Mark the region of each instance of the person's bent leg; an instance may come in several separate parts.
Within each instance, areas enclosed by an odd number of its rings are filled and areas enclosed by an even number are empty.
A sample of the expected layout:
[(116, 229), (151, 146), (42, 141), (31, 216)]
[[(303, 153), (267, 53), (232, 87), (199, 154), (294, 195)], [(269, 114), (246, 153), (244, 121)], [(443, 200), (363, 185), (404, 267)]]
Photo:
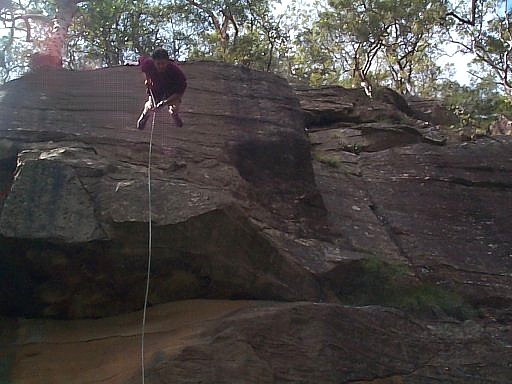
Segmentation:
[(182, 95), (180, 94), (175, 94), (168, 98), (169, 110), (169, 112), (171, 116), (175, 122), (178, 127), (182, 127), (183, 123), (180, 116), (179, 117), (179, 112), (181, 103), (181, 99)]

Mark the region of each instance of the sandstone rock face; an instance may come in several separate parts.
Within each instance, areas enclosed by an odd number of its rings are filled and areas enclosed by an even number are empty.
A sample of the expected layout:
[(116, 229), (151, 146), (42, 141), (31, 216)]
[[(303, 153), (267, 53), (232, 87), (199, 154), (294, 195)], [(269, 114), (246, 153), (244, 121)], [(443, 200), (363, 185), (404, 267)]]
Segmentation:
[[(382, 255), (388, 260), (403, 260), (413, 268), (418, 278), (454, 288), (477, 302), (494, 301), (511, 303), (512, 260), (510, 253), (512, 242), (507, 218), (512, 214), (511, 192), (512, 158), (510, 154), (512, 143), (508, 138), (482, 139), (473, 143), (454, 143), (442, 147), (431, 141), (421, 142), (422, 131), (413, 126), (402, 123), (371, 123), (373, 128), (362, 129), (363, 112), (355, 123), (352, 116), (337, 115), (337, 121), (330, 120), (326, 125), (319, 125), (310, 133), (317, 184), (323, 196), (331, 225), (336, 225), (341, 233), (352, 242), (352, 246), (364, 252)], [(324, 116), (332, 117), (332, 111), (324, 107), (323, 96), (314, 109), (311, 105), (313, 99), (305, 93), (300, 97), (308, 115), (311, 107), (320, 122)], [(390, 122), (399, 111), (393, 110), (391, 115), (381, 119)], [(330, 94), (345, 94), (348, 90), (329, 90)], [(374, 139), (378, 130), (383, 132), (381, 137)], [(361, 109), (361, 101), (351, 107)]]
[[(334, 383), (505, 383), (510, 379), (511, 354), (502, 354), (510, 341), (506, 326), (497, 322), (476, 323), (472, 320), (460, 325), (450, 322), (415, 320), (398, 311), (375, 306), (357, 308), (331, 304), (199, 300), (161, 305), (150, 309), (148, 316), (148, 332), (146, 336), (146, 383), (152, 383)], [(1, 324), (10, 327), (12, 341), (0, 354), (4, 361), (12, 362), (5, 378), (15, 383), (95, 383), (106, 382), (115, 384), (140, 382), (140, 312), (107, 319), (57, 322), (48, 320), (26, 320), (10, 324), (5, 321)], [(3, 334), (0, 341), (7, 340), (8, 334)]]
[[(365, 180), (372, 203), (372, 209), (388, 229), (400, 250), (423, 278), (436, 280), (444, 284), (456, 286), (459, 290), (475, 299), (502, 299), (511, 302), (512, 240), (508, 223), (512, 208), (512, 159), (510, 155), (512, 140), (496, 141), (486, 139), (474, 144), (453, 145), (445, 148), (421, 146), (398, 148), (361, 158), (362, 176)], [(507, 159), (497, 163), (497, 159)]]
[(297, 90), (305, 115), (306, 125), (309, 131), (316, 133), (313, 137), (313, 144), (320, 144), (329, 145), (336, 142), (337, 147), (347, 152), (358, 153), (362, 151), (377, 151), (396, 146), (422, 142), (428, 142), (436, 144), (443, 144), (447, 139), (437, 128), (432, 126), (426, 119), (423, 113), (410, 108), (404, 98), (388, 88), (380, 89), (374, 100), (370, 100), (361, 89), (347, 89), (339, 87), (325, 87), (317, 89), (301, 89)]
[[(87, 72), (43, 71), (30, 74), (5, 86), (0, 111), (2, 117), (1, 132), (4, 147), (16, 148), (16, 153), (3, 156), (7, 165), (17, 165), (15, 178), (9, 166), (0, 177), (2, 190), (9, 189), (2, 204), (0, 222), (0, 262), (3, 270), (17, 270), (17, 277), (0, 285), (2, 313), (67, 317), (105, 316), (141, 308), (147, 250), (148, 212), (147, 173), (149, 126), (142, 132), (134, 128), (145, 97), (139, 68), (120, 67)], [(190, 85), (183, 107), (184, 129), (177, 129), (163, 110), (156, 116), (153, 153), (152, 194), (154, 233), (154, 273), (152, 303), (195, 297), (282, 299), (312, 299), (321, 297), (319, 286), (311, 272), (298, 258), (306, 249), (295, 248), (294, 254), (277, 246), (272, 237), (284, 238), (311, 231), (325, 211), (314, 181), (309, 142), (304, 132), (302, 113), (297, 100), (285, 81), (265, 74), (217, 64), (196, 63), (184, 66)], [(16, 300), (13, 292), (24, 292)]]
[(459, 119), (456, 114), (448, 109), (441, 101), (434, 99), (427, 99), (411, 96), (407, 97), (407, 101), (410, 106), (410, 108), (418, 113), (422, 114), (425, 119), (434, 125), (440, 125), (446, 127), (459, 124)]
[(65, 241), (86, 242), (105, 237), (95, 217), (93, 204), (90, 197), (72, 168), (57, 162), (51, 162), (47, 163), (43, 160), (25, 162), (18, 174), (4, 206), (0, 222), (0, 230), (6, 237), (54, 239)]
[[(184, 128), (176, 128), (164, 110), (156, 114), (151, 175), (153, 261), (150, 289), (146, 363), (148, 383), (509, 383), (511, 375), (512, 241), (509, 219), (512, 215), (512, 140), (508, 137), (485, 138), (469, 143), (450, 143), (426, 114), (386, 88), (370, 101), (362, 91), (331, 87), (294, 90), (280, 77), (222, 64), (197, 62), (182, 65), (190, 83), (182, 105)], [(31, 383), (140, 383), (140, 324), (148, 249), (148, 148), (151, 124), (139, 132), (134, 125), (146, 97), (138, 68), (118, 67), (85, 72), (39, 71), (0, 87), (0, 316), (0, 382)]]

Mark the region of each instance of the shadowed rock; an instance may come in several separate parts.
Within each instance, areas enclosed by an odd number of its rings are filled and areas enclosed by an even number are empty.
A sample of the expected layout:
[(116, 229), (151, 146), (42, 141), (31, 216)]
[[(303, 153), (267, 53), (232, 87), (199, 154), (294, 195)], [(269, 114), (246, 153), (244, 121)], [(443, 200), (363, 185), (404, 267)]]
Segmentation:
[[(2, 87), (0, 134), (16, 149), (18, 164), (14, 181), (7, 170), (0, 179), (3, 188), (9, 190), (3, 202), (0, 219), (0, 266), (5, 270), (15, 270), (22, 277), (2, 282), (2, 313), (66, 317), (103, 316), (141, 308), (147, 248), (148, 197), (147, 168), (150, 123), (144, 132), (135, 129), (135, 122), (144, 101), (144, 89), (139, 68), (118, 67), (85, 72), (57, 71), (37, 71)], [(156, 115), (152, 169), (152, 205), (154, 232), (154, 276), (151, 303), (194, 297), (247, 298), (294, 300), (320, 298), (322, 294), (314, 277), (300, 255), (307, 252), (307, 247), (297, 247), (291, 252), (278, 246), (274, 240), (310, 232), (322, 221), (325, 211), (314, 181), (309, 148), (298, 101), (285, 81), (271, 75), (213, 63), (183, 64), (190, 83), (182, 108), (185, 127), (177, 128), (165, 111)], [(23, 300), (14, 300), (13, 292), (24, 291)], [(12, 164), (11, 154), (4, 159)]]
[(304, 113), (306, 122), (313, 144), (324, 144), (333, 149), (338, 148), (349, 152), (358, 153), (362, 151), (377, 151), (393, 147), (422, 142), (427, 142), (442, 145), (446, 142), (446, 137), (435, 127), (429, 123), (427, 117), (422, 112), (411, 109), (402, 96), (388, 88), (379, 88), (376, 93), (375, 99), (369, 99), (362, 89), (348, 89), (341, 87), (324, 87), (318, 88), (297, 90)]
[[(388, 123), (371, 123), (374, 127), (369, 137), (364, 134), (367, 124), (354, 124), (339, 128), (320, 127), (311, 134), (316, 180), (327, 209), (329, 224), (351, 242), (353, 248), (392, 261), (404, 262), (411, 266), (420, 280), (434, 282), (450, 289), (455, 289), (476, 303), (509, 306), (512, 299), (512, 259), (510, 255), (512, 240), (506, 217), (511, 216), (512, 159), (508, 154), (512, 148), (512, 141), (505, 137), (498, 139), (482, 139), (474, 143), (454, 143), (444, 146), (417, 143), (418, 133), (408, 126), (404, 129)], [(331, 115), (319, 104), (317, 113)]]
[[(228, 302), (205, 300), (166, 304), (151, 308), (148, 314), (145, 355), (146, 383), (290, 383), (433, 383), (505, 383), (509, 379), (511, 359), (507, 349), (507, 326), (498, 322), (474, 323), (434, 322), (415, 320), (397, 311), (378, 307), (353, 308), (330, 304), (253, 302), (249, 301)], [(0, 324), (11, 328), (11, 334), (0, 334), (0, 343), (9, 340), (9, 347), (0, 349), (1, 361), (8, 361), (9, 373), (3, 378), (17, 383), (66, 383), (73, 381), (92, 383), (106, 382), (116, 384), (140, 382), (140, 312), (108, 319), (73, 321), (27, 320), (14, 324), (4, 321)]]
[[(507, 383), (510, 376), (511, 275), (511, 140), (505, 137), (448, 145), (444, 137), (397, 94), (387, 89), (372, 101), (359, 91), (334, 87), (297, 91), (300, 101), (285, 81), (272, 75), (217, 63), (183, 64), (190, 83), (183, 105), (184, 128), (175, 128), (166, 112), (156, 114), (152, 163), (152, 222), (153, 257), (146, 342), (146, 382), (151, 383), (447, 383)], [(40, 71), (0, 87), (0, 310), (11, 318), (0, 318), (0, 382), (33, 383), (140, 383), (140, 312), (143, 302), (148, 245), (148, 131), (135, 130), (135, 122), (145, 97), (139, 69), (123, 67), (84, 72)], [(163, 303), (194, 298), (209, 299)]]

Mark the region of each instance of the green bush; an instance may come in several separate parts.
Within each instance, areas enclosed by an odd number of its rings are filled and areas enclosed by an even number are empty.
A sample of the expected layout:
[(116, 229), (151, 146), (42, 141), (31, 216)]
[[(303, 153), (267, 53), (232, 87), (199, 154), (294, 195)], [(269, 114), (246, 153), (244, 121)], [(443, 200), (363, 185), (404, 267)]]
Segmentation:
[(464, 320), (475, 316), (478, 312), (457, 293), (437, 285), (425, 282), (417, 282), (407, 275), (407, 268), (403, 265), (388, 263), (376, 258), (362, 260), (351, 272), (352, 277), (341, 283), (343, 288), (340, 292), (342, 301), (354, 305), (380, 305), (398, 308), (407, 312), (419, 315), (426, 315), (441, 311), (448, 315), (460, 320)]
[(339, 167), (339, 163), (337, 160), (323, 156), (317, 153), (316, 152), (313, 156), (313, 159), (332, 168), (337, 168)]

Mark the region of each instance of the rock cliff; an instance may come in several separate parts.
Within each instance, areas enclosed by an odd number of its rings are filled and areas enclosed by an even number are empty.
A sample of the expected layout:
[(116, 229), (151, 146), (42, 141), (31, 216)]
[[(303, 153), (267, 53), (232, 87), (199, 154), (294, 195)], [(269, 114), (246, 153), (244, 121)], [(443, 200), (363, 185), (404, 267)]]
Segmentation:
[[(147, 345), (147, 383), (508, 383), (512, 374), (510, 326), (512, 317), (512, 236), (509, 219), (512, 215), (512, 139), (498, 136), (465, 143), (447, 141), (428, 115), (410, 107), (404, 99), (390, 90), (381, 90), (373, 101), (361, 91), (333, 87), (293, 90), (286, 81), (273, 75), (217, 63), (199, 62), (182, 65), (190, 83), (182, 107), (184, 127), (175, 127), (164, 110), (156, 114), (152, 163), (153, 258)], [(0, 316), (0, 383), (139, 383), (140, 323), (148, 248), (148, 164), (149, 124), (144, 132), (134, 128), (145, 98), (143, 83), (137, 67), (119, 67), (81, 72), (40, 70), (0, 87)]]

